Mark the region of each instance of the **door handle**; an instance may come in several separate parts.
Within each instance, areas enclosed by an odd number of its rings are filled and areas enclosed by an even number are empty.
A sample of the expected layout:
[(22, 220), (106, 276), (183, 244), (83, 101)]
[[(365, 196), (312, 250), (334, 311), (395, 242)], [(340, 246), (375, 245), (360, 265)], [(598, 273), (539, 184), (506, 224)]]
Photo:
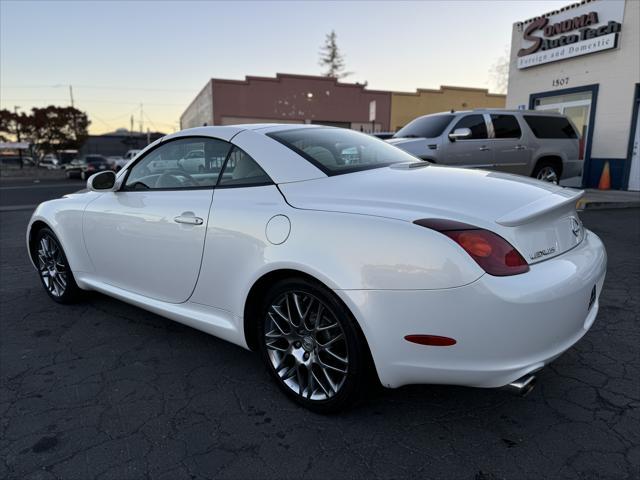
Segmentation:
[(482, 146), (478, 148), (480, 149), (478, 150), (483, 151), (488, 151), (491, 149), (486, 146)]
[(516, 150), (525, 150), (526, 148), (526, 147), (521, 145), (517, 145), (513, 148)]
[(174, 221), (177, 223), (192, 225), (202, 225), (203, 223), (203, 219), (199, 217), (182, 215), (174, 218)]

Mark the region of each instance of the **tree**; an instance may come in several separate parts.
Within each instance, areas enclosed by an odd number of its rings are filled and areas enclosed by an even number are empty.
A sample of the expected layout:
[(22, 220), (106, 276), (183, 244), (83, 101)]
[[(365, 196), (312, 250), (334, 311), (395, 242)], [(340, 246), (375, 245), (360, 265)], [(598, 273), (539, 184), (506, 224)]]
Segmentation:
[(87, 138), (90, 121), (85, 113), (73, 107), (60, 107), (51, 105), (43, 108), (32, 108), (30, 114), (20, 113), (15, 113), (5, 109), (0, 110), (0, 141), (15, 141), (19, 139), (31, 143), (33, 151), (38, 157), (46, 153), (55, 153), (61, 150), (70, 149), (78, 149)]
[(23, 113), (15, 113), (6, 109), (0, 109), (0, 141), (17, 141), (20, 133), (24, 132), (26, 125), (28, 122), (28, 116)]
[(333, 29), (325, 38), (325, 42), (320, 51), (320, 55), (319, 64), (326, 70), (322, 73), (325, 76), (339, 79), (344, 78), (352, 74), (352, 72), (344, 72), (345, 64), (344, 57), (340, 52), (337, 43), (337, 35)]
[(31, 113), (27, 118), (28, 120), (23, 131), (23, 136), (33, 143), (34, 149), (38, 154), (51, 153), (67, 149), (78, 149), (88, 136), (88, 128), (90, 121), (85, 113), (73, 107), (60, 107), (51, 105), (43, 108), (32, 108)]
[(494, 91), (501, 94), (507, 94), (510, 60), (510, 53), (507, 47), (505, 49), (505, 53), (497, 59), (495, 63), (491, 67), (489, 73), (494, 87)]

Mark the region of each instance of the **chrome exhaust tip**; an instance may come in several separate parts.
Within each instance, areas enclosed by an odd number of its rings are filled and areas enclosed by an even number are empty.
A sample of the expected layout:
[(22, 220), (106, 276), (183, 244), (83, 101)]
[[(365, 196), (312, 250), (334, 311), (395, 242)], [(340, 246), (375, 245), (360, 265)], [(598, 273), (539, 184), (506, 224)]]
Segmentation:
[(505, 388), (513, 393), (522, 397), (526, 397), (534, 388), (537, 382), (537, 377), (533, 374), (528, 374), (524, 376), (513, 382), (508, 384)]

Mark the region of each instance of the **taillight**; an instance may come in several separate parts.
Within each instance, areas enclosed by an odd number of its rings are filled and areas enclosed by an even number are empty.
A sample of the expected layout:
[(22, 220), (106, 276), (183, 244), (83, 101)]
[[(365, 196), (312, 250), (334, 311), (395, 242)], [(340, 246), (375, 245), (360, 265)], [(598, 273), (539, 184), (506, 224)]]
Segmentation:
[(420, 219), (412, 223), (435, 230), (447, 236), (460, 245), (476, 262), (486, 272), (492, 275), (499, 276), (515, 275), (529, 271), (529, 266), (520, 253), (506, 240), (493, 232), (459, 222), (440, 219)]

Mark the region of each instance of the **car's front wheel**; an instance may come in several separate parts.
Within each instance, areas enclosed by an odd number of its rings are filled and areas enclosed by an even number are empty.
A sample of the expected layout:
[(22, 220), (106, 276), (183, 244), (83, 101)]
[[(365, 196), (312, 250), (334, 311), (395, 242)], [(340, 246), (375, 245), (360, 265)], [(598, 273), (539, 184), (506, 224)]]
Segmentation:
[(59, 303), (70, 303), (76, 300), (81, 292), (75, 281), (65, 254), (58, 240), (53, 231), (48, 228), (42, 228), (37, 232), (33, 247), (33, 257), (39, 272), (40, 278), (44, 288), (48, 295), (55, 301)]
[(292, 279), (278, 282), (269, 291), (265, 297), (257, 332), (259, 337), (262, 356), (271, 375), (288, 396), (309, 409), (322, 413), (334, 412), (349, 406), (363, 391), (367, 378), (368, 357), (365, 341), (351, 314), (332, 292), (318, 284), (302, 279)]

